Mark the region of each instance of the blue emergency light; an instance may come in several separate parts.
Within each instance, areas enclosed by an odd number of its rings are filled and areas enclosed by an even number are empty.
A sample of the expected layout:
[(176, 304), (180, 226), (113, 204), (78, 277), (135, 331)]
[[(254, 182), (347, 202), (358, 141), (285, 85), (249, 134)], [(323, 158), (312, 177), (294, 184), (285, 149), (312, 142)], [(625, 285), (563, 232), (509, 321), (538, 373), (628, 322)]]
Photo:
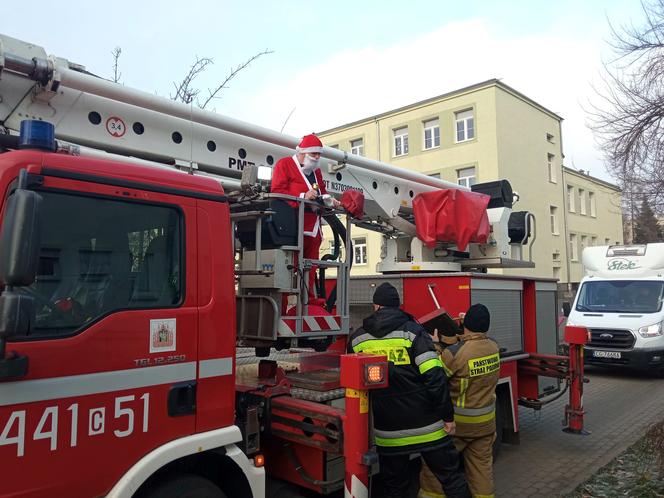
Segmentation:
[(37, 149), (49, 151), (56, 151), (56, 146), (54, 132), (54, 125), (50, 122), (35, 120), (23, 120), (20, 124), (19, 149)]

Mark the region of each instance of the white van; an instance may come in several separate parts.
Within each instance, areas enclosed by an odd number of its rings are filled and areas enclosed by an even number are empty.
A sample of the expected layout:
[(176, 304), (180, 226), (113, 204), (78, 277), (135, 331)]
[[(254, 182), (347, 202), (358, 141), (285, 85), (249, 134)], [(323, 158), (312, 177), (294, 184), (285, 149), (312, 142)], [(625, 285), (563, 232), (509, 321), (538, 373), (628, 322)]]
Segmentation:
[(586, 275), (581, 283), (568, 318), (568, 324), (586, 327), (591, 331), (591, 339), (585, 350), (585, 361), (590, 364), (619, 365), (664, 372), (664, 312), (662, 305), (664, 290), (664, 243), (653, 243), (642, 245), (620, 246), (600, 246), (584, 248), (582, 260)]

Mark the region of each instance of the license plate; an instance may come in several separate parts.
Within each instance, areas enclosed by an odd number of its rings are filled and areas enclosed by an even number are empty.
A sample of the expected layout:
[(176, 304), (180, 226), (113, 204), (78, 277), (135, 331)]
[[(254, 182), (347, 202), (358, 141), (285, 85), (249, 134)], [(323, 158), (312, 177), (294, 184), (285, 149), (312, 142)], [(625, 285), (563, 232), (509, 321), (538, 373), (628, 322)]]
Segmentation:
[(593, 351), (593, 357), (603, 358), (607, 358), (620, 359), (621, 357), (621, 353), (619, 352), (603, 351)]

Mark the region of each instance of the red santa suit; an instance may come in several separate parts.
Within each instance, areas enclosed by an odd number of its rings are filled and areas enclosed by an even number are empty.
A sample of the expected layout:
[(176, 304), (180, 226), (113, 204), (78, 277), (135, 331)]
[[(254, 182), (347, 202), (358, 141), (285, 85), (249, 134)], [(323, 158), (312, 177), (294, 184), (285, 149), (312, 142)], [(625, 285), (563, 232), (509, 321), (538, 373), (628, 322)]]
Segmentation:
[[(313, 189), (315, 183), (321, 195), (327, 193), (325, 187), (320, 169), (313, 169), (313, 179), (308, 178), (298, 161), (296, 154), (290, 157), (280, 159), (274, 167), (271, 185), (271, 192), (285, 194), (297, 197), (304, 198), (306, 192)], [(311, 209), (309, 205), (305, 207), (303, 233), (303, 254), (305, 259), (319, 259), (319, 250), (322, 240), (322, 230), (320, 214)], [(304, 137), (297, 149), (298, 153), (322, 152), (322, 144), (316, 135), (309, 135)], [(309, 273), (308, 292), (310, 297), (315, 297), (315, 274), (316, 266)], [(297, 208), (297, 203), (293, 201), (288, 201), (293, 208)]]

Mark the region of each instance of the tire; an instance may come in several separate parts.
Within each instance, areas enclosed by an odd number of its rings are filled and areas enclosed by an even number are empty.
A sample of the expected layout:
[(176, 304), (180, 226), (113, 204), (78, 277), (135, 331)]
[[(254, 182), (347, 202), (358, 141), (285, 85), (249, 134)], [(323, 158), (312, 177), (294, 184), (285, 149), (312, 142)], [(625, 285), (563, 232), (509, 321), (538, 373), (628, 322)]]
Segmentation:
[(161, 482), (151, 487), (143, 496), (146, 498), (227, 498), (226, 494), (213, 482), (205, 478), (192, 474), (183, 474)]
[(496, 404), (496, 437), (493, 444), (492, 452), (493, 456), (493, 459), (495, 462), (499, 454), (502, 443), (503, 436), (504, 416), (504, 411), (502, 408), (502, 403), (498, 402)]

